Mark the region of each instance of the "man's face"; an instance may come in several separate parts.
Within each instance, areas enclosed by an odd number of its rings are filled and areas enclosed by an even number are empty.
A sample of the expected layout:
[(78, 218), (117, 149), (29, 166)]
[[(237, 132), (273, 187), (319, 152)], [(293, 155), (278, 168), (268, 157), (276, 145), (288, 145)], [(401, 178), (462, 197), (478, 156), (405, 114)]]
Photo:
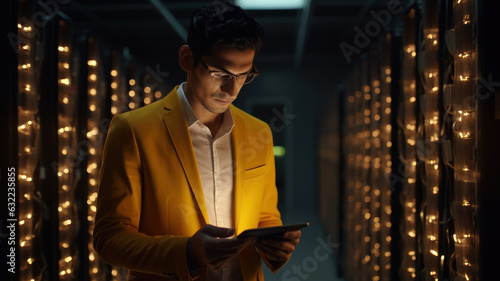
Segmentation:
[[(188, 72), (186, 94), (194, 111), (198, 114), (200, 110), (204, 113), (220, 114), (226, 111), (229, 106), (237, 97), (242, 87), (235, 79), (231, 79), (227, 84), (220, 86), (212, 84), (212, 77), (208, 70), (204, 67), (202, 62), (198, 58), (198, 63), (192, 70)], [(255, 51), (251, 49), (241, 50), (220, 46), (215, 46), (213, 52), (210, 56), (202, 56), (201, 58), (211, 71), (233, 74), (236, 75), (249, 72), (252, 68)]]

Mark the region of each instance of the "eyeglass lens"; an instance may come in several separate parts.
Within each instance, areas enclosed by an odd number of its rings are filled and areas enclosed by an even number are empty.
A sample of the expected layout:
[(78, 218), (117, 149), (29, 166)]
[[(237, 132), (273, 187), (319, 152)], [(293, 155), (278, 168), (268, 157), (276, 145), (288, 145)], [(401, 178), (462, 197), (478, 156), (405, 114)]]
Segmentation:
[[(232, 76), (227, 74), (221, 73), (216, 73), (212, 74), (212, 82), (218, 85), (224, 85), (228, 83), (234, 77)], [(241, 75), (236, 78), (238, 84), (243, 85), (247, 84), (253, 81), (256, 75), (255, 75), (251, 73), (247, 74)]]

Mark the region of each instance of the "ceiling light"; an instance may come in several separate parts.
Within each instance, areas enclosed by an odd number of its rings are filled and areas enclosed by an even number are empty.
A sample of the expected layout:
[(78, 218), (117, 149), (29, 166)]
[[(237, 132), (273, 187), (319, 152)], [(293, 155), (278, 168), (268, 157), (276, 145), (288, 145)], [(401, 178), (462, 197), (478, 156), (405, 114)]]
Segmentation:
[(305, 5), (305, 0), (235, 0), (235, 4), (247, 10), (268, 10), (289, 9), (302, 9)]

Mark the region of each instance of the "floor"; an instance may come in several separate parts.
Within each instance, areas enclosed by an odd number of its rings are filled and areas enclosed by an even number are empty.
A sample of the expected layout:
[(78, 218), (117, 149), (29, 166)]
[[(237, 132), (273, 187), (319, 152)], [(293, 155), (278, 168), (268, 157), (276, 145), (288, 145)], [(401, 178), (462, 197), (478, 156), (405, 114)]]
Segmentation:
[(337, 264), (335, 254), (330, 247), (336, 248), (330, 241), (327, 233), (317, 213), (312, 209), (297, 211), (287, 215), (283, 214), (283, 220), (284, 224), (288, 224), (304, 222), (309, 222), (310, 226), (302, 230), (302, 236), (298, 245), (287, 264), (274, 274), (263, 264), (265, 281), (301, 281), (305, 280), (324, 281), (343, 281), (344, 279), (338, 277), (337, 272)]

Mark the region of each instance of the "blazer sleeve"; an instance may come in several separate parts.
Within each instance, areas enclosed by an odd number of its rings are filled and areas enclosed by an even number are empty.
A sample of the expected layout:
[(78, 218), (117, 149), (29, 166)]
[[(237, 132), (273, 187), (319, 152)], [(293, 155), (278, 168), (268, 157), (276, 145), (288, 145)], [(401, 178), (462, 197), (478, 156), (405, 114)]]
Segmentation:
[(112, 119), (103, 151), (103, 156), (100, 174), (96, 219), (93, 241), (94, 249), (107, 263), (137, 271), (159, 275), (180, 280), (189, 280), (186, 253), (186, 248), (188, 237), (162, 236), (148, 236), (139, 232), (142, 198), (142, 174), (141, 157), (134, 132), (128, 120), (120, 114)]

